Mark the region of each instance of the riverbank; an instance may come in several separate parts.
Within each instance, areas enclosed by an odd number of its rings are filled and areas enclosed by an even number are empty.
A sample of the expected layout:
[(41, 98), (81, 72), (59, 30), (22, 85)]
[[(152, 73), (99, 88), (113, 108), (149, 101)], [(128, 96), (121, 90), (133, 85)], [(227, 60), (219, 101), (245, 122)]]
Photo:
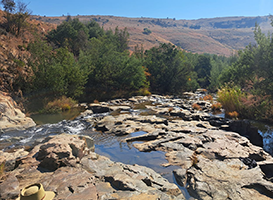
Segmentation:
[[(61, 131), (72, 134), (87, 135), (85, 142), (92, 143), (95, 130), (97, 135), (102, 134), (106, 137), (120, 138), (121, 144), (125, 144), (142, 152), (161, 152), (165, 154), (166, 161), (158, 164), (165, 167), (175, 166), (172, 170), (177, 183), (185, 188), (194, 199), (273, 199), (273, 185), (271, 181), (273, 161), (272, 157), (262, 149), (264, 139), (255, 134), (248, 135), (250, 126), (243, 127), (239, 124), (233, 124), (231, 120), (211, 115), (211, 106), (214, 102), (200, 100), (200, 94), (185, 93), (188, 97), (184, 99), (168, 96), (152, 95), (148, 97), (139, 96), (126, 99), (118, 99), (106, 102), (85, 105), (87, 110), (74, 120), (61, 122), (56, 125), (45, 125), (27, 130), (22, 134), (18, 134), (13, 144), (17, 144), (18, 149), (22, 143), (35, 147), (27, 151), (21, 149), (11, 153), (6, 152), (9, 148), (5, 147), (6, 151), (0, 154), (10, 156), (6, 170), (2, 179), (0, 190), (6, 185), (11, 185), (6, 181), (13, 180), (17, 185), (16, 190), (9, 190), (6, 195), (18, 195), (18, 189), (33, 181), (32, 177), (37, 174), (35, 181), (43, 182), (47, 189), (53, 190), (62, 200), (64, 191), (70, 191), (71, 198), (91, 191), (90, 184), (78, 178), (77, 173), (73, 178), (66, 173), (76, 171), (86, 174), (92, 186), (92, 191), (97, 191), (97, 199), (107, 198), (118, 199), (145, 199), (149, 198), (184, 199), (183, 194), (176, 185), (170, 183), (160, 175), (155, 172), (151, 172), (145, 167), (137, 170), (133, 164), (123, 164), (111, 161), (107, 158), (92, 152), (93, 146), (83, 146), (75, 148), (82, 139), (77, 136), (64, 135), (64, 138), (73, 137), (68, 141), (75, 141), (74, 145), (68, 144), (65, 156), (61, 158), (62, 153), (54, 153), (57, 146), (61, 151), (68, 140), (60, 141), (58, 138)], [(58, 174), (62, 174), (72, 185), (63, 182), (57, 183)], [(231, 131), (237, 127), (244, 129), (246, 137)], [(109, 166), (116, 172), (111, 175), (107, 174)], [(11, 134), (7, 133), (1, 136), (2, 142)], [(194, 104), (200, 105), (200, 110), (193, 109)], [(251, 140), (258, 142), (261, 147), (252, 144)], [(54, 134), (55, 138), (41, 139)], [(108, 185), (102, 193), (101, 185)], [(54, 146), (48, 142), (55, 139)], [(158, 182), (157, 178), (164, 180), (163, 182)], [(106, 169), (103, 173), (98, 169)], [(152, 156), (149, 161), (153, 162)]]

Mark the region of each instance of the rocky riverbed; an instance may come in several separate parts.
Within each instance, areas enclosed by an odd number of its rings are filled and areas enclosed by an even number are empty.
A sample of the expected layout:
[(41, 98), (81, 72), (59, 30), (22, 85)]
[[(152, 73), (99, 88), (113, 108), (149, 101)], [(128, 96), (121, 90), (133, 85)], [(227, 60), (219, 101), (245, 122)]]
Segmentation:
[[(241, 121), (234, 121), (211, 115), (211, 106), (213, 102), (200, 100), (201, 94), (185, 93), (189, 98), (182, 99), (171, 96), (152, 95), (148, 97), (133, 97), (129, 99), (119, 99), (93, 104), (80, 104), (87, 109), (74, 120), (82, 124), (76, 135), (71, 134), (56, 134), (39, 141), (30, 149), (23, 148), (19, 149), (5, 150), (0, 152), (0, 162), (5, 168), (0, 181), (0, 198), (5, 199), (15, 199), (18, 195), (21, 188), (34, 182), (41, 182), (47, 190), (56, 192), (56, 199), (185, 199), (184, 195), (177, 185), (169, 182), (153, 170), (143, 166), (126, 164), (112, 161), (107, 157), (94, 153), (94, 142), (91, 136), (80, 136), (81, 133), (91, 131), (100, 131), (102, 134), (121, 138), (129, 134), (140, 131), (144, 133), (137, 136), (123, 138), (123, 142), (130, 144), (140, 151), (145, 152), (159, 151), (165, 152), (166, 162), (162, 163), (163, 167), (177, 166), (173, 173), (176, 180), (179, 185), (186, 188), (191, 198), (200, 199), (273, 199), (273, 186), (272, 179), (273, 161), (272, 156), (263, 150), (263, 139), (258, 133), (256, 129)], [(193, 104), (200, 105), (200, 110), (193, 110)]]

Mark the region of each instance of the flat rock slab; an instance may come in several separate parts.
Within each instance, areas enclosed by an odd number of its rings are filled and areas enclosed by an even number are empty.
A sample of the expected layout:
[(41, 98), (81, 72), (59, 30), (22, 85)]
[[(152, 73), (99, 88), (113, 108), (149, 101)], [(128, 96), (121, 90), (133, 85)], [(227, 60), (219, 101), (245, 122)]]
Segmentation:
[[(119, 133), (117, 127), (122, 126), (129, 128), (137, 127), (136, 131), (144, 131), (146, 134), (125, 139), (126, 142), (140, 141), (132, 145), (140, 151), (148, 152), (151, 151), (165, 151), (168, 162), (163, 165), (166, 166), (173, 165), (180, 166), (182, 171), (178, 171), (174, 172), (177, 182), (182, 186), (186, 187), (192, 197), (199, 199), (250, 199), (254, 197), (257, 199), (268, 199), (273, 198), (273, 183), (270, 181), (273, 176), (270, 169), (272, 169), (272, 157), (260, 147), (254, 145), (246, 138), (237, 133), (228, 131), (220, 130), (202, 121), (192, 121), (174, 120), (170, 121), (156, 116), (135, 116), (128, 114), (125, 115), (106, 117), (98, 122), (107, 126), (110, 122), (112, 126), (111, 130), (113, 134)], [(128, 177), (133, 175), (118, 174), (114, 169), (116, 175), (111, 178), (106, 178), (119, 186), (130, 191), (136, 191), (131, 185), (137, 185), (144, 190), (147, 185), (129, 181)], [(128, 184), (124, 186), (121, 180), (125, 180)], [(139, 180), (136, 176), (134, 181)], [(266, 163), (267, 160), (271, 162)]]
[[(92, 146), (88, 138), (64, 134), (45, 139), (43, 144), (36, 145), (32, 151), (22, 157), (18, 157), (19, 154), (14, 153), (13, 158), (17, 156), (16, 169), (5, 172), (1, 178), (0, 185), (0, 199), (16, 199), (19, 194), (19, 190), (31, 184), (38, 182), (42, 183), (46, 190), (55, 192), (57, 199), (69, 199), (73, 200), (84, 199), (164, 199), (182, 200), (185, 199), (180, 189), (174, 184), (169, 182), (164, 178), (153, 170), (139, 165), (128, 165), (121, 163), (111, 161), (110, 159), (92, 152)], [(40, 165), (46, 161), (48, 165)], [(60, 166), (55, 164), (61, 162)]]

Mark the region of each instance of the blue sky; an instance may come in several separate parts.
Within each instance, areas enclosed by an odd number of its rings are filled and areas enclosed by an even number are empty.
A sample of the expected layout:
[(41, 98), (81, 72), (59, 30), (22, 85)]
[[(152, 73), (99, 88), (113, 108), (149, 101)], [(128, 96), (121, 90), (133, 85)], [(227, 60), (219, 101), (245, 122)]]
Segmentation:
[(138, 1), (130, 0), (63, 0), (22, 0), (23, 2), (28, 3), (28, 8), (36, 15), (56, 16), (67, 15), (68, 13), (73, 16), (78, 14), (83, 15), (108, 15), (128, 17), (144, 17), (163, 18), (192, 19), (220, 17), (233, 16), (264, 16), (269, 14), (273, 14), (273, 0), (136, 0)]

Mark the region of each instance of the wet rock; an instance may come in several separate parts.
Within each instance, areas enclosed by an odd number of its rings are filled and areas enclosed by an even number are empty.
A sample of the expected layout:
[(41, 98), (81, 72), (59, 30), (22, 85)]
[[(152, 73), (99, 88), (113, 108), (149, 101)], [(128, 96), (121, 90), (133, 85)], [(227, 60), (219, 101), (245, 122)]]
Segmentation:
[(96, 126), (95, 125), (96, 130), (104, 132), (109, 131), (114, 128), (115, 124), (116, 124), (116, 120), (115, 117), (111, 116), (105, 116), (103, 119), (98, 122)]
[(86, 110), (80, 114), (76, 119), (80, 119), (85, 118), (92, 115), (93, 113), (93, 111), (91, 110)]
[(109, 107), (106, 105), (99, 104), (95, 103), (90, 104), (88, 105), (88, 109), (92, 110), (93, 113), (104, 113), (109, 112), (111, 111)]
[(244, 136), (248, 138), (251, 142), (253, 144), (258, 146), (263, 147), (263, 139), (261, 135), (259, 134), (258, 129), (258, 128), (251, 126), (250, 122), (246, 120), (237, 120), (229, 123), (229, 130), (232, 131), (239, 133), (239, 134)]
[(183, 169), (177, 169), (173, 171), (174, 176), (179, 185), (183, 186), (184, 187), (186, 186), (187, 178), (187, 170), (182, 168)]

